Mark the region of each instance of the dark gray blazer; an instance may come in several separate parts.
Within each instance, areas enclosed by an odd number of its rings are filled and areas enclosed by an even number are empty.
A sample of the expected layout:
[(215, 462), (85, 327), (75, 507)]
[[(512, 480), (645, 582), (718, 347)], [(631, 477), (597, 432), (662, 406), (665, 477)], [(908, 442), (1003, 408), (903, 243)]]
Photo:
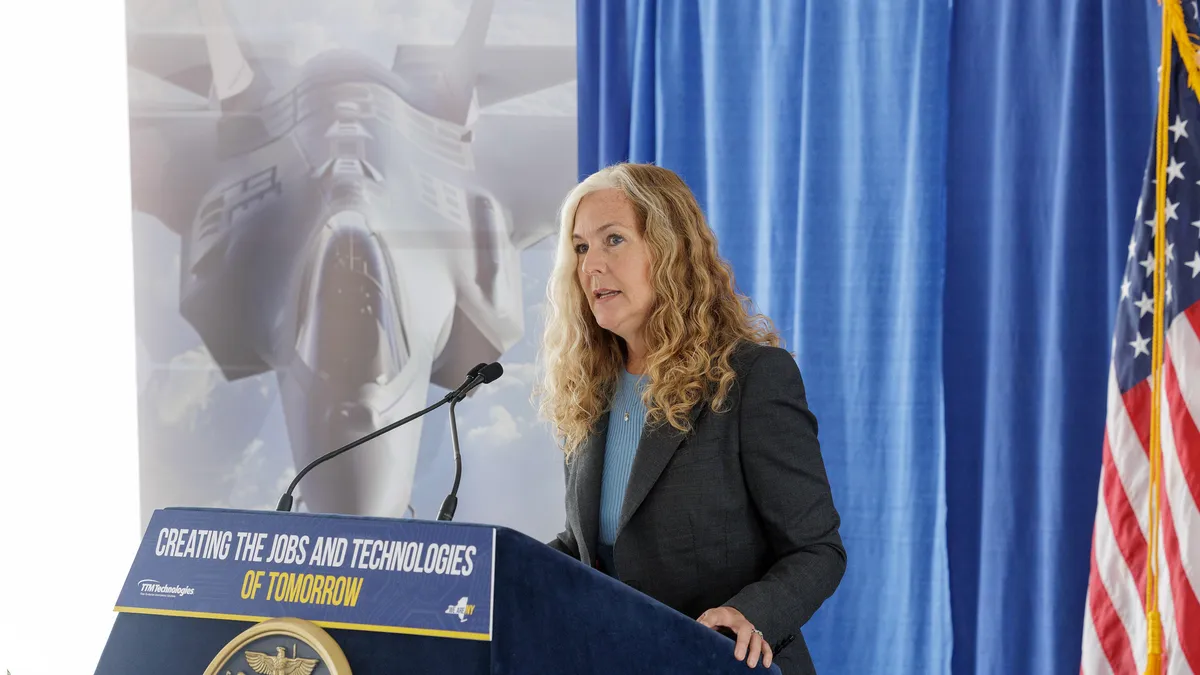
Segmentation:
[[(816, 673), (800, 629), (840, 583), (847, 559), (838, 530), (841, 521), (834, 506), (818, 442), (816, 419), (807, 407), (803, 383), (795, 360), (783, 349), (749, 344), (739, 349), (732, 364), (738, 376), (728, 411), (717, 415), (703, 403), (691, 410), (693, 429), (686, 437), (668, 425), (645, 426), (633, 465), (612, 552), (619, 580), (694, 619), (707, 609), (726, 605), (738, 610), (763, 633), (775, 652), (775, 661), (786, 675)], [(595, 567), (607, 416), (566, 468), (566, 529), (549, 545)]]

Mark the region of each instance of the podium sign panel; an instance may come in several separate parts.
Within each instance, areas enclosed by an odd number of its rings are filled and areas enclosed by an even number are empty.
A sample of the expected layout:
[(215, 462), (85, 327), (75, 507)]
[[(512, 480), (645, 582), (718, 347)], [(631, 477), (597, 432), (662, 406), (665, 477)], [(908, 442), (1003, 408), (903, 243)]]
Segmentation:
[[(746, 674), (747, 665), (734, 658), (734, 641), (585, 564), (519, 532), (501, 526), (299, 513), (182, 508), (155, 511), (118, 596), (117, 617), (94, 674), (163, 673), (311, 673), (315, 675), (442, 673), (449, 675), (492, 675), (500, 673), (657, 674), (667, 672)], [(630, 645), (652, 644), (652, 649), (630, 649)]]
[(168, 509), (155, 512), (118, 598), (116, 609), (121, 612), (249, 621), (291, 616), (325, 627), (490, 641), (492, 637), (496, 538), (495, 527), (345, 516), (309, 517), (303, 514), (195, 509)]

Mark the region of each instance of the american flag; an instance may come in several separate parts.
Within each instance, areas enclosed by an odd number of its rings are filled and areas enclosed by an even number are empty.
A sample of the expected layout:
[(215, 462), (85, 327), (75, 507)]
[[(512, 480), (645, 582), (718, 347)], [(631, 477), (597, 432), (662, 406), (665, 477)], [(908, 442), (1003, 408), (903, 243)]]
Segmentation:
[[(1155, 555), (1158, 562), (1157, 600), (1162, 629), (1162, 673), (1200, 674), (1200, 351), (1200, 185), (1200, 107), (1195, 90), (1188, 87), (1188, 71), (1176, 47), (1171, 54), (1166, 144), (1166, 201), (1161, 224), (1156, 216), (1157, 146), (1153, 147), (1144, 180), (1119, 299), (1108, 384), (1106, 432), (1094, 528), (1082, 647), (1081, 673), (1131, 675), (1147, 672), (1147, 555)], [(1155, 283), (1155, 237), (1166, 237), (1160, 403), (1161, 454), (1157, 545), (1149, 551), (1149, 493), (1151, 478), (1152, 347)], [(1186, 4), (1186, 24), (1194, 32), (1199, 8), (1192, 1)], [(1171, 12), (1184, 17), (1177, 0), (1163, 0), (1164, 18)], [(1195, 64), (1195, 46), (1184, 40), (1182, 49)]]

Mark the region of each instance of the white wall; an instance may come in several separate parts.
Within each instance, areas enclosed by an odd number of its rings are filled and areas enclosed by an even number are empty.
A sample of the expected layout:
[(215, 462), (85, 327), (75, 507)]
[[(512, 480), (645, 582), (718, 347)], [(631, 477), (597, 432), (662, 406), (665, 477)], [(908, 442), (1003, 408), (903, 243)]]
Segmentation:
[(112, 607), (138, 541), (135, 358), (124, 55), (124, 8), (122, 0), (56, 0), (6, 3), (0, 9), (0, 287), (0, 580), (0, 675), (79, 674), (92, 672), (114, 618)]

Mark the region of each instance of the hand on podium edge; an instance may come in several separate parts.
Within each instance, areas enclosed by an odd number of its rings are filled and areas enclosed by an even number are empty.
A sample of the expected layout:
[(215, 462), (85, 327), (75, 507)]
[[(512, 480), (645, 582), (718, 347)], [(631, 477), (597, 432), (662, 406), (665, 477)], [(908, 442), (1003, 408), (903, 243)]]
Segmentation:
[(707, 610), (698, 617), (697, 621), (703, 625), (716, 630), (727, 628), (736, 635), (734, 655), (740, 661), (744, 659), (749, 667), (756, 668), (761, 654), (763, 666), (769, 668), (772, 660), (772, 651), (761, 632), (756, 630), (740, 611), (731, 607), (724, 606)]

